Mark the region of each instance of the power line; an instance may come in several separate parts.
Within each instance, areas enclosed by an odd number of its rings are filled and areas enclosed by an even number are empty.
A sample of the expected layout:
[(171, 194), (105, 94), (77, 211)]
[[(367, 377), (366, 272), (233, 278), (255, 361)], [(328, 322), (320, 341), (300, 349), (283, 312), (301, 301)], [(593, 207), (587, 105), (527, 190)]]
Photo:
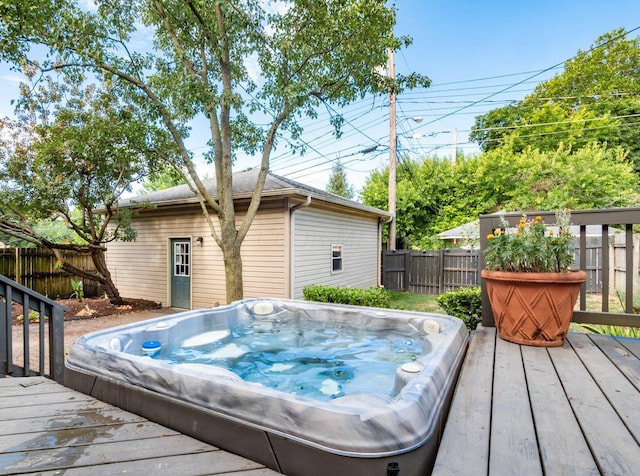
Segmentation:
[[(452, 112), (448, 113), (437, 119), (431, 121), (425, 125), (433, 123), (462, 111), (480, 102), (491, 98), (497, 95), (507, 91), (515, 87), (540, 75), (562, 66), (572, 59), (577, 58), (578, 53), (570, 58), (554, 65), (539, 71), (526, 78), (489, 95), (483, 99), (462, 107)], [(635, 31), (640, 29), (640, 25), (627, 32), (622, 33), (613, 38), (612, 38), (605, 42), (590, 48), (587, 53), (594, 51), (597, 49), (602, 48), (610, 43), (626, 36)]]

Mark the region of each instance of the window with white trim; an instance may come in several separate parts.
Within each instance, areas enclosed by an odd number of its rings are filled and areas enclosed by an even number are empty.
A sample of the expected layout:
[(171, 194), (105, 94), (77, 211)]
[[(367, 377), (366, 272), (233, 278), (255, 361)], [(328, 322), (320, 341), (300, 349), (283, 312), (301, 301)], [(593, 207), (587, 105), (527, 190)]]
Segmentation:
[(342, 272), (343, 268), (343, 244), (331, 244), (331, 273), (337, 273)]

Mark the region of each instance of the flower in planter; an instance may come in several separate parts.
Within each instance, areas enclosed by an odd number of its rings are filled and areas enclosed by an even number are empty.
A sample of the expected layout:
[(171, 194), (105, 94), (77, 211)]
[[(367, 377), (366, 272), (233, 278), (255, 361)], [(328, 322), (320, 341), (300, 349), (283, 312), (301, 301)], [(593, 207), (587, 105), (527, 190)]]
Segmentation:
[(503, 228), (496, 230), (489, 235), (484, 257), (486, 269), (494, 271), (525, 272), (566, 272), (568, 268), (574, 261), (574, 249), (573, 238), (570, 232), (570, 214), (567, 210), (556, 213), (557, 232), (547, 228), (540, 216), (530, 219), (524, 214), (516, 228), (510, 228), (506, 220), (502, 219)]

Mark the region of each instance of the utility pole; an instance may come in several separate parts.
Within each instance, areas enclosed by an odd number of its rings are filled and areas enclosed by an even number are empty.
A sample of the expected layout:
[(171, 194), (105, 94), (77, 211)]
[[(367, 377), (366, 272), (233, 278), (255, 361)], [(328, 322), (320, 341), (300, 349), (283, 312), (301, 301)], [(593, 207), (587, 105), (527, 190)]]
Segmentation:
[[(390, 123), (389, 166), (388, 203), (388, 210), (391, 215), (391, 220), (389, 226), (389, 233), (387, 247), (388, 251), (395, 251), (396, 247), (396, 169), (397, 165), (396, 150), (397, 146), (396, 127), (396, 98), (395, 87), (392, 86), (390, 97)], [(393, 81), (395, 77), (394, 51), (389, 48), (388, 71), (389, 78)]]
[(457, 128), (455, 128), (453, 134), (453, 150), (452, 163), (454, 164), (456, 163), (457, 155)]

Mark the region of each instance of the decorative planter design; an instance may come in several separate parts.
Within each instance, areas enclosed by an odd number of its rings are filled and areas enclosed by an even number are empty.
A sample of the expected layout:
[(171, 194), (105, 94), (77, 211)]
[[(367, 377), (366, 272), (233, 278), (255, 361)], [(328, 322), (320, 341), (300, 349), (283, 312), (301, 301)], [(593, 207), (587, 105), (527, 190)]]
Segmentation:
[(582, 271), (570, 271), (566, 273), (535, 273), (509, 272), (482, 270), (481, 275), (485, 282), (496, 324), (500, 338), (515, 343), (535, 346), (552, 347), (563, 345), (573, 315), (573, 311), (581, 286), (586, 280), (586, 273)]

